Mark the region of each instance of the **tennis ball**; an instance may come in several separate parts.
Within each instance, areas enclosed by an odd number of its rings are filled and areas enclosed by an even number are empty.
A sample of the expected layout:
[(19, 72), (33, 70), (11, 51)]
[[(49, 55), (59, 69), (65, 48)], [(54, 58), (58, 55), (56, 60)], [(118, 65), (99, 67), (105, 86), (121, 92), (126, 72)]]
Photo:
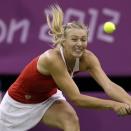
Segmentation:
[(112, 22), (105, 22), (103, 26), (104, 31), (107, 33), (113, 33), (116, 29), (116, 25)]

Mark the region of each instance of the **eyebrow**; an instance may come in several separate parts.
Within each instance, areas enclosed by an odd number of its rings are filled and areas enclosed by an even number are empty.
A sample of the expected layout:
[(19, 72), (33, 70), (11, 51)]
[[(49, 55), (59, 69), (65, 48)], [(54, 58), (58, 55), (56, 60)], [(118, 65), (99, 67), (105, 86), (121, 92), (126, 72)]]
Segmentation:
[(70, 36), (73, 37), (82, 37), (87, 38), (87, 35), (82, 36), (72, 35)]
[(76, 35), (72, 35), (70, 36), (77, 37), (87, 37), (87, 35), (80, 36)]

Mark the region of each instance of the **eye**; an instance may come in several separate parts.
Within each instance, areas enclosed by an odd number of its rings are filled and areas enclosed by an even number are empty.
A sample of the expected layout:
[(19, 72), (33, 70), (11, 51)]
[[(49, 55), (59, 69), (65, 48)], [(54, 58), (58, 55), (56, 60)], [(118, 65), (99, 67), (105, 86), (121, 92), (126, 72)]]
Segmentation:
[(74, 38), (72, 38), (72, 41), (76, 42), (78, 39)]
[(82, 42), (86, 42), (88, 40), (86, 39), (81, 39)]

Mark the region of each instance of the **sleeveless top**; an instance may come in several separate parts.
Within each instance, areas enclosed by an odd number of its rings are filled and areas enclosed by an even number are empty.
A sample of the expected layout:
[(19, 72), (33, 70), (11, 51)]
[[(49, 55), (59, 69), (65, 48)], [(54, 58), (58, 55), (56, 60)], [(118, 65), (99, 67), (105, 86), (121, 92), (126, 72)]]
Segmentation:
[(44, 101), (50, 97), (57, 92), (57, 88), (58, 88), (55, 82), (51, 76), (44, 75), (39, 72), (38, 73), (37, 66), (37, 62), (39, 57), (35, 58), (28, 64), (26, 66), (20, 74), (14, 83), (10, 86), (8, 90), (8, 94), (15, 100), (19, 102), (28, 104), (39, 103)]
[[(19, 102), (28, 104), (39, 103), (44, 101), (50, 97), (57, 92), (58, 87), (57, 86), (55, 82), (52, 77), (52, 76), (49, 75), (49, 76), (41, 74), (37, 69), (37, 64), (39, 57), (39, 56), (35, 58), (28, 64), (27, 64), (14, 83), (10, 86), (8, 90), (8, 94), (15, 100)], [(73, 77), (73, 73), (77, 71), (79, 71), (79, 59), (77, 58), (74, 66), (73, 71), (71, 74), (71, 77)], [(63, 48), (61, 46), (60, 48), (60, 52), (63, 60), (66, 66), (66, 63), (63, 52)]]
[[(71, 72), (71, 76), (72, 78), (75, 72), (79, 72), (79, 58), (76, 58), (75, 65), (74, 63), (73, 71)], [(60, 50), (60, 52), (63, 60), (66, 66), (67, 68), (67, 66), (64, 55), (63, 51), (63, 47), (61, 45)]]

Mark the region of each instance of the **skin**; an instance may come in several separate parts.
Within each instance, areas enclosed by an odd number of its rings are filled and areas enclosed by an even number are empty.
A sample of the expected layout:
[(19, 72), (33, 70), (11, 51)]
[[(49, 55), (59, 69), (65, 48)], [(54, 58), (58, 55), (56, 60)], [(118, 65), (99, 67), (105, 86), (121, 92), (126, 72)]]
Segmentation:
[[(42, 74), (47, 75), (51, 75), (55, 81), (58, 86), (59, 89), (76, 105), (80, 107), (86, 108), (105, 109), (110, 109), (114, 111), (119, 115), (124, 116), (122, 115), (127, 115), (131, 113), (131, 106), (130, 108), (131, 99), (129, 95), (118, 85), (114, 83), (110, 80), (102, 69), (100, 63), (98, 59), (91, 51), (87, 50), (87, 34), (85, 30), (84, 29), (80, 29), (72, 28), (74, 29), (69, 29), (66, 33), (65, 39), (62, 45), (64, 50), (64, 56), (66, 61), (67, 67), (66, 66), (61, 56), (59, 46), (53, 49), (51, 49), (42, 54), (39, 59), (37, 66), (38, 71)], [(56, 101), (47, 111), (43, 117), (42, 121), (46, 124), (52, 126), (60, 128), (64, 130), (65, 131), (80, 131), (79, 125), (79, 121), (76, 113), (69, 103), (65, 101)], [(91, 73), (90, 74), (113, 100), (106, 100), (89, 96), (81, 94), (77, 86), (73, 80), (70, 75), (72, 69), (73, 69), (75, 61), (76, 58), (80, 58), (80, 71), (83, 71)]]

